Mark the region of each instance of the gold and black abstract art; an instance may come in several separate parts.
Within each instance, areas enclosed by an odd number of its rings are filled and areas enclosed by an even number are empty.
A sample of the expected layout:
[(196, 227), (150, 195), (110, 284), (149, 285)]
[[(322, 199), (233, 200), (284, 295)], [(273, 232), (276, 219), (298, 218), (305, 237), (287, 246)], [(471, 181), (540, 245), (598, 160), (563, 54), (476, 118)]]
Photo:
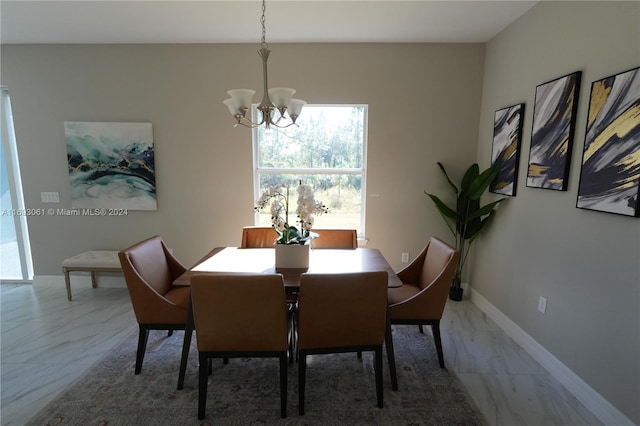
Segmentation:
[(539, 188), (566, 191), (567, 187), (573, 140), (581, 76), (579, 71), (540, 85), (536, 87), (530, 152), (527, 176), (527, 187)]
[(511, 196), (516, 196), (518, 167), (520, 147), (522, 136), (524, 109), (524, 104), (517, 104), (496, 111), (494, 115), (494, 128), (491, 165), (498, 168), (498, 173), (489, 186), (489, 191), (495, 193)]
[(638, 203), (640, 174), (640, 67), (592, 82), (585, 137), (585, 142), (576, 207), (635, 217), (640, 217), (640, 212)]

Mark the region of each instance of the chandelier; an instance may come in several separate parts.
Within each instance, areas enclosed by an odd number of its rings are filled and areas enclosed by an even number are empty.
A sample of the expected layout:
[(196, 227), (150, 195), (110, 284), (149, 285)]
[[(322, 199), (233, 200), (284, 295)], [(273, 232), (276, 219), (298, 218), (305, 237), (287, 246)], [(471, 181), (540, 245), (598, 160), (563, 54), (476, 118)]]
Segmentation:
[[(288, 127), (294, 124), (306, 102), (299, 99), (291, 99), (296, 90), (291, 88), (281, 87), (269, 89), (267, 79), (267, 62), (270, 52), (266, 40), (265, 17), (265, 0), (262, 0), (262, 14), (261, 18), (262, 32), (261, 46), (258, 52), (262, 60), (263, 70), (264, 93), (263, 98), (257, 108), (262, 113), (261, 121), (255, 123), (247, 114), (252, 104), (252, 100), (255, 90), (247, 89), (234, 89), (227, 92), (231, 97), (222, 102), (228, 107), (230, 113), (237, 121), (234, 127), (241, 125), (252, 128), (258, 127), (264, 124), (267, 129), (273, 126), (280, 128)], [(291, 122), (286, 121), (285, 112), (287, 112)], [(274, 110), (280, 113), (276, 114)]]

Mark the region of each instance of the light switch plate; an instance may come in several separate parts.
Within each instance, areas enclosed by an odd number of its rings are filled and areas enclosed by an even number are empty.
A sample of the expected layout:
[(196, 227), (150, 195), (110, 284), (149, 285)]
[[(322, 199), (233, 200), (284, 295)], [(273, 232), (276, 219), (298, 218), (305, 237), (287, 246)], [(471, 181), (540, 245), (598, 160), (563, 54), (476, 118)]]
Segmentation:
[(539, 299), (538, 305), (538, 309), (542, 314), (546, 313), (547, 301), (548, 300), (544, 297), (540, 296)]
[(41, 201), (44, 203), (58, 203), (60, 202), (59, 197), (59, 193), (57, 192), (41, 192)]

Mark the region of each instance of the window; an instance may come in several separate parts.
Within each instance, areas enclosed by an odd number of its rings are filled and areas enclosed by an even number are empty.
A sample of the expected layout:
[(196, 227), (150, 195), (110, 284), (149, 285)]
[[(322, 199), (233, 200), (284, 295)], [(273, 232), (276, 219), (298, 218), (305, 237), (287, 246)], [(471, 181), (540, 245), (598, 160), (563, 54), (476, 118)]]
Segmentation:
[[(314, 188), (316, 200), (321, 201), (328, 207), (330, 212), (315, 218), (314, 228), (356, 229), (359, 237), (364, 237), (365, 211), (367, 111), (367, 105), (306, 105), (297, 122), (298, 126), (292, 126), (285, 129), (266, 129), (262, 126), (253, 130), (254, 156), (254, 199), (258, 199), (264, 191), (277, 185), (287, 186), (294, 191), (300, 181)], [(262, 226), (271, 225), (270, 211), (256, 212), (255, 224)]]
[(41, 215), (43, 209), (25, 209), (22, 188), (16, 141), (8, 87), (0, 86), (1, 96), (0, 119), (1, 123), (0, 136), (0, 254), (0, 280), (11, 282), (31, 281), (33, 277), (33, 271), (26, 217), (27, 214)]

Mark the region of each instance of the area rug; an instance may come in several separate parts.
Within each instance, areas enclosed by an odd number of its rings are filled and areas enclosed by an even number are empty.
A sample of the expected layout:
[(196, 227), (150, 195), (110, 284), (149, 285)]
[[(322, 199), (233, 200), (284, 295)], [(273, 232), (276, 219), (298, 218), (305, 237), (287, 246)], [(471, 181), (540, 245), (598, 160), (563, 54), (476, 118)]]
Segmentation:
[(394, 326), (393, 331), (399, 387), (399, 391), (392, 391), (385, 355), (384, 362), (384, 408), (377, 408), (372, 353), (364, 353), (360, 360), (355, 353), (331, 355), (316, 355), (308, 357), (305, 407), (305, 416), (298, 416), (297, 364), (292, 365), (288, 373), (288, 418), (280, 419), (278, 359), (232, 359), (226, 365), (220, 360), (214, 360), (208, 389), (206, 418), (201, 421), (197, 420), (197, 382), (198, 364), (195, 340), (192, 346), (183, 390), (176, 389), (183, 333), (177, 331), (171, 338), (163, 331), (151, 331), (141, 375), (134, 375), (137, 332), (128, 336), (29, 421), (28, 425), (234, 425), (486, 425), (479, 412), (472, 407), (457, 379), (445, 369), (439, 368), (433, 340), (429, 333), (419, 334), (417, 326)]

